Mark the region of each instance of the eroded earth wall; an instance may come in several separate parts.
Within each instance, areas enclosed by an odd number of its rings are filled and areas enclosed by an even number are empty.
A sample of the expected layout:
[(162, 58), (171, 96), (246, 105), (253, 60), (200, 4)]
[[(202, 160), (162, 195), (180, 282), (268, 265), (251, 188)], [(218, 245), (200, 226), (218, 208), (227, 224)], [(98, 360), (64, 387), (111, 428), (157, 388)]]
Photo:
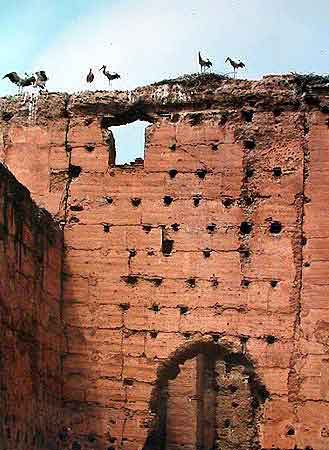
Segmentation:
[(0, 163), (0, 353), (0, 448), (6, 450), (34, 448), (44, 448), (49, 440), (53, 438), (62, 422), (62, 388), (61, 355), (63, 351), (63, 328), (61, 322), (61, 272), (63, 240), (61, 231), (47, 212), (38, 208), (32, 201), (28, 190), (20, 184), (4, 166)]
[[(99, 92), (68, 96), (54, 93), (39, 101), (35, 120), (29, 119), (26, 107), (17, 100), (1, 100), (2, 159), (19, 180), (27, 186), (35, 199), (64, 223), (65, 239), (63, 291), (66, 346), (63, 362), (66, 421), (91, 445), (113, 449), (190, 448), (214, 442), (214, 448), (243, 450), (261, 448), (328, 450), (329, 445), (328, 410), (328, 346), (329, 322), (326, 290), (328, 282), (328, 158), (329, 146), (328, 109), (325, 90), (306, 95), (293, 77), (267, 77), (260, 81), (224, 80), (211, 76), (188, 82), (176, 81), (119, 93)], [(147, 121), (144, 163), (115, 166), (115, 145), (110, 128), (139, 119)], [(191, 410), (188, 437), (182, 414)], [(200, 431), (207, 423), (212, 425), (208, 436)], [(202, 354), (206, 364), (195, 364)], [(175, 435), (168, 436), (171, 426)]]

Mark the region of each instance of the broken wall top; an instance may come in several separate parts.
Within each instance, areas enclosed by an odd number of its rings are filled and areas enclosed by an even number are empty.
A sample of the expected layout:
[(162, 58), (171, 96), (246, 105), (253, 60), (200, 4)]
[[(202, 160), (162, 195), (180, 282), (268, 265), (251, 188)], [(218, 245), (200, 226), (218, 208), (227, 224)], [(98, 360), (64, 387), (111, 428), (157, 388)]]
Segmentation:
[[(300, 108), (301, 102), (305, 100), (306, 104), (315, 104), (320, 105), (321, 101), (314, 100), (318, 95), (325, 96), (329, 90), (324, 78), (317, 83), (293, 75), (267, 76), (258, 81), (242, 80), (235, 80), (213, 74), (191, 75), (172, 80), (167, 80), (130, 91), (87, 91), (75, 94), (59, 93), (53, 93), (41, 96), (38, 102), (38, 111), (36, 123), (40, 125), (52, 119), (71, 116), (88, 115), (95, 116), (115, 116), (114, 122), (110, 125), (118, 125), (131, 122), (138, 119), (154, 121), (171, 113), (187, 110), (201, 111), (219, 108), (229, 108), (250, 107), (256, 110), (265, 110), (277, 107), (291, 110)], [(9, 96), (0, 98), (1, 119), (5, 122), (13, 121), (23, 123), (29, 119), (28, 104), (22, 104), (21, 96)], [(326, 106), (326, 102), (322, 99), (322, 106)]]

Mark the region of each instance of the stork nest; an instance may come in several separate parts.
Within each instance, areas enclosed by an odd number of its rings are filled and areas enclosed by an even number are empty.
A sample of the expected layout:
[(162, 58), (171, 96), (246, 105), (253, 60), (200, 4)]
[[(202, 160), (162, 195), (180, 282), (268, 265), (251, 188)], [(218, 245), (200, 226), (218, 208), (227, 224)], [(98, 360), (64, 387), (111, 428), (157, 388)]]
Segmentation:
[(204, 83), (208, 85), (214, 82), (223, 81), (231, 79), (229, 76), (220, 74), (212, 73), (196, 73), (192, 74), (186, 74), (176, 78), (172, 79), (167, 79), (154, 83), (150, 86), (173, 85), (178, 83), (182, 86), (188, 88), (193, 88), (200, 85)]
[(312, 73), (306, 74), (301, 74), (294, 72), (292, 74), (294, 78), (294, 80), (297, 86), (298, 91), (302, 92), (306, 91), (308, 87), (311, 87), (317, 85), (325, 85), (329, 84), (329, 75), (320, 75)]

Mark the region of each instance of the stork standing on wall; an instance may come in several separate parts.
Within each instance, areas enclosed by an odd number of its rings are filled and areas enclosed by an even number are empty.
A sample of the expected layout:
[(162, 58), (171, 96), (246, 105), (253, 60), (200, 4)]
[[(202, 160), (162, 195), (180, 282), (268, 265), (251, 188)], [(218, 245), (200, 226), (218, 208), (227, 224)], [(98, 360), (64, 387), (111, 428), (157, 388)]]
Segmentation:
[(108, 70), (107, 72), (106, 67), (107, 66), (103, 65), (100, 70), (101, 71), (103, 72), (104, 76), (108, 79), (109, 83), (109, 86), (111, 86), (111, 82), (112, 80), (121, 78), (119, 74), (117, 73), (115, 73), (111, 74)]
[(45, 90), (46, 88), (46, 83), (48, 80), (48, 78), (45, 72), (45, 71), (42, 70), (35, 73), (37, 77), (35, 83), (34, 82), (35, 87), (41, 88), (39, 89), (41, 90)]
[(232, 67), (233, 67), (234, 73), (234, 80), (236, 77), (236, 70), (239, 68), (244, 68), (245, 66), (245, 64), (239, 60), (239, 62), (237, 62), (233, 60), (229, 57), (227, 57), (224, 63), (229, 62)]
[(198, 57), (200, 68), (201, 73), (207, 71), (205, 70), (213, 66), (210, 60), (209, 59), (205, 60), (201, 57), (201, 55), (200, 50), (198, 53)]
[(3, 77), (3, 79), (8, 78), (13, 84), (17, 85), (19, 89), (20, 94), (24, 86), (25, 87), (30, 86), (35, 83), (36, 79), (33, 75), (31, 76), (30, 76), (26, 74), (25, 78), (20, 77), (17, 73), (18, 72), (10, 72)]
[(87, 83), (92, 83), (94, 80), (94, 75), (91, 68), (90, 69), (90, 70), (86, 78)]
[(34, 87), (42, 89), (45, 89), (45, 85), (48, 78), (46, 75), (45, 71), (39, 71), (34, 75), (30, 75), (26, 73), (25, 74), (25, 78), (20, 77), (17, 73), (18, 72), (11, 72), (7, 74), (3, 77), (3, 79), (8, 78), (12, 83), (17, 85), (19, 88), (19, 93), (21, 93), (22, 89), (25, 87), (33, 86)]

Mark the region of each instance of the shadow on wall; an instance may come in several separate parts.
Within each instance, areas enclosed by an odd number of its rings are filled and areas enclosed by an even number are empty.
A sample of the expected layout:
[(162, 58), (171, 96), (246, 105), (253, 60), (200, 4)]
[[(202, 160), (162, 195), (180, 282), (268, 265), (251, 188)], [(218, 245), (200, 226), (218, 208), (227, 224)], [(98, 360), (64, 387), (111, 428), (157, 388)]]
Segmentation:
[(208, 341), (192, 343), (178, 350), (165, 362), (158, 369), (156, 385), (153, 390), (150, 405), (150, 409), (152, 417), (148, 437), (142, 450), (169, 450), (173, 448), (195, 448), (199, 450), (230, 450), (237, 448), (241, 450), (259, 449), (258, 434), (258, 424), (262, 414), (262, 406), (269, 395), (265, 387), (258, 378), (251, 362), (243, 353), (235, 353), (219, 343)]

